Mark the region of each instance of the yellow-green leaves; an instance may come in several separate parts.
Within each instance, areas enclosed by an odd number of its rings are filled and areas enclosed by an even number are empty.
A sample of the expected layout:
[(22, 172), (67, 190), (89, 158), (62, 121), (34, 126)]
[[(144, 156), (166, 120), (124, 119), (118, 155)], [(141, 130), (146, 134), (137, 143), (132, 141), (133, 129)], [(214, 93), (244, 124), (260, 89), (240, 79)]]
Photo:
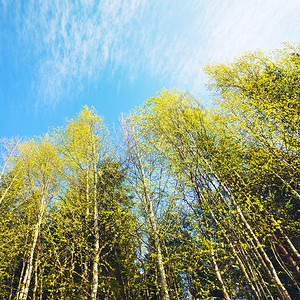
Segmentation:
[[(104, 125), (101, 117), (97, 113), (94, 108), (89, 109), (89, 108), (85, 106), (78, 116), (74, 119), (69, 120), (65, 128), (61, 128), (58, 130), (59, 150), (66, 159), (68, 158), (71, 164), (75, 167), (79, 167), (83, 169), (91, 166), (93, 160), (98, 160), (101, 155), (105, 154), (108, 142), (107, 137), (108, 133)], [(93, 157), (93, 153), (97, 156), (98, 157)]]
[(16, 160), (16, 165), (21, 167), (23, 170), (23, 175), (28, 176), (26, 180), (32, 183), (34, 188), (48, 189), (51, 183), (57, 180), (56, 176), (61, 170), (61, 161), (59, 157), (58, 152), (55, 146), (55, 141), (48, 134), (44, 136), (46, 137), (41, 137), (35, 140), (33, 139), (27, 141), (20, 146), (18, 158)]

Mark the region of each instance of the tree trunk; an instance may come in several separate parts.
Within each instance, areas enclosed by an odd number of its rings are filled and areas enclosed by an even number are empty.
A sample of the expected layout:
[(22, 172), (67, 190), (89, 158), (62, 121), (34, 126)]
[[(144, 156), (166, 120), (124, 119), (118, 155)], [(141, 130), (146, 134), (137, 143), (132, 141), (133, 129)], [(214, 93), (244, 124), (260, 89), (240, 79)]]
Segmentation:
[(245, 277), (247, 282), (250, 287), (256, 298), (256, 299), (260, 299), (260, 297), (256, 289), (252, 283), (252, 281), (250, 278), (246, 269), (246, 267), (239, 256), (237, 251), (232, 243), (228, 237), (225, 231), (219, 223), (214, 215), (214, 213), (209, 209), (212, 216), (215, 222), (220, 229), (222, 234), (230, 248), (238, 263)]
[(252, 229), (245, 218), (240, 208), (237, 204), (234, 199), (231, 199), (231, 200), (247, 229), (250, 234), (254, 240), (257, 246), (258, 250), (261, 254), (264, 260), (273, 276), (273, 278), (281, 295), (283, 299), (288, 300), (292, 300), (289, 294), (279, 278), (275, 269), (271, 261), (266, 253), (263, 248), (256, 235), (253, 231)]
[(281, 234), (286, 241), (290, 247), (294, 256), (295, 256), (298, 261), (300, 261), (300, 255), (299, 253), (287, 235), (285, 234), (280, 226), (278, 226), (278, 229)]
[[(197, 151), (200, 157), (208, 168), (210, 173), (213, 174), (214, 177), (218, 182), (223, 191), (228, 195), (231, 202), (235, 208), (242, 221), (250, 235), (253, 239), (255, 242), (257, 250), (260, 252), (267, 267), (272, 276), (272, 278), (275, 282), (278, 290), (283, 300), (291, 300), (290, 296), (286, 289), (282, 283), (271, 261), (264, 250), (262, 245), (259, 241), (256, 235), (249, 224), (239, 206), (236, 202), (231, 192), (223, 183), (220, 179), (218, 175), (215, 173), (210, 164), (203, 156), (201, 152), (199, 150)], [(214, 183), (212, 179), (211, 182), (214, 186)]]
[(282, 253), (290, 263), (296, 273), (299, 278), (300, 276), (300, 269), (296, 262), (294, 260), (291, 256), (290, 254), (278, 239), (276, 235), (273, 232), (272, 236), (274, 240), (277, 244), (279, 248)]
[(168, 300), (170, 299), (168, 290), (168, 286), (164, 267), (159, 238), (153, 207), (153, 203), (151, 199), (147, 188), (144, 170), (142, 163), (140, 159), (139, 153), (137, 151), (137, 156), (140, 169), (142, 182), (143, 184), (144, 194), (146, 201), (146, 207), (148, 216), (150, 220), (151, 227), (153, 235), (157, 257), (159, 276), (161, 291), (162, 300)]
[(230, 298), (227, 292), (226, 287), (223, 280), (220, 272), (216, 261), (215, 258), (214, 251), (212, 248), (211, 253), (212, 261), (215, 271), (216, 275), (223, 292), (224, 297), (226, 300), (230, 300)]
[(11, 281), (10, 289), (9, 300), (13, 299), (12, 298), (13, 292), (13, 286), (15, 277), (17, 262), (17, 260), (15, 260), (13, 268), (13, 273)]
[[(89, 195), (90, 191), (89, 182), (89, 166), (87, 166), (86, 175), (86, 203), (87, 207), (86, 212), (86, 226), (88, 223), (88, 221), (90, 213), (90, 209), (89, 204), (90, 204)], [(85, 259), (84, 257), (84, 270), (83, 274), (85, 278), (85, 280), (87, 280), (88, 272), (88, 255), (87, 255), (84, 250)]]
[(38, 221), (36, 225), (33, 242), (32, 245), (29, 259), (24, 277), (22, 281), (21, 287), (19, 291), (17, 296), (17, 300), (26, 300), (28, 296), (29, 288), (31, 280), (33, 265), (34, 256), (35, 250), (37, 243), (39, 237), (41, 224), (43, 219), (44, 212), (46, 207), (46, 197), (47, 196), (43, 195), (41, 201), (40, 211), (38, 217)]
[(169, 300), (170, 298), (168, 290), (168, 286), (163, 262), (163, 258), (161, 248), (157, 226), (153, 209), (153, 204), (147, 185), (144, 167), (143, 163), (141, 158), (139, 145), (134, 129), (130, 130), (126, 123), (124, 121), (123, 126), (123, 134), (127, 149), (125, 150), (128, 156), (130, 161), (134, 167), (136, 176), (140, 179), (142, 183), (141, 200), (142, 204), (144, 207), (145, 216), (150, 223), (152, 234), (154, 240), (155, 250), (157, 258), (158, 271), (159, 275), (159, 282), (161, 290), (160, 292), (161, 294), (162, 300)]
[(150, 221), (153, 233), (154, 241), (155, 245), (155, 249), (157, 253), (157, 259), (159, 274), (160, 283), (162, 299), (165, 300), (169, 300), (170, 298), (169, 297), (168, 288), (163, 261), (160, 243), (158, 234), (157, 229), (154, 212), (153, 211), (153, 205), (151, 200), (149, 198), (149, 203), (148, 205)]
[(251, 227), (246, 219), (239, 206), (236, 202), (234, 198), (234, 197), (230, 191), (223, 183), (218, 176), (213, 170), (209, 163), (203, 158), (205, 163), (209, 169), (211, 173), (212, 173), (219, 183), (224, 192), (226, 192), (229, 197), (231, 202), (237, 211), (237, 212), (250, 235), (253, 239), (254, 240), (259, 251), (268, 267), (277, 286), (279, 292), (284, 300), (291, 300), (290, 296), (286, 289), (279, 278), (275, 269), (271, 261), (264, 250), (262, 245), (259, 241), (256, 235), (253, 231)]
[[(98, 214), (98, 210), (97, 189), (97, 169), (96, 162), (94, 162), (94, 231), (95, 241), (94, 250), (93, 271), (93, 275), (91, 291), (91, 300), (96, 300), (97, 298), (99, 275), (99, 268), (100, 246), (99, 225)], [(95, 153), (95, 149), (94, 151), (94, 160), (96, 156)]]
[(37, 252), (37, 256), (35, 261), (34, 272), (34, 282), (35, 280), (34, 284), (33, 295), (32, 300), (36, 300), (36, 296), (38, 285), (38, 267), (39, 253), (39, 249)]

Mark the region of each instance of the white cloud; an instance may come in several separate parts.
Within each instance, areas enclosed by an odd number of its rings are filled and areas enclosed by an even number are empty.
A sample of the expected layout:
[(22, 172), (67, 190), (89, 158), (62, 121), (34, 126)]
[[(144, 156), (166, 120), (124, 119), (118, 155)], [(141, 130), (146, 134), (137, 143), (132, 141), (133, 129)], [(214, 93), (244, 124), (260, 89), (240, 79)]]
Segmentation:
[[(155, 53), (166, 53), (165, 60), (164, 73), (171, 77), (177, 86), (186, 88), (199, 93), (204, 82), (201, 67), (209, 62), (218, 61), (225, 61), (239, 55), (243, 54), (243, 52), (259, 48), (266, 50), (281, 47), (281, 42), (296, 42), (300, 40), (300, 23), (298, 22), (300, 15), (300, 7), (298, 1), (266, 0), (262, 1), (256, 0), (249, 1), (217, 0), (205, 4), (203, 0), (197, 10), (183, 10), (187, 16), (179, 16), (178, 21), (181, 23), (180, 17), (189, 19), (184, 28), (175, 33), (172, 41), (168, 48), (168, 41), (163, 44), (156, 44)], [(161, 70), (160, 68), (153, 70), (158, 74)], [(155, 55), (153, 58), (153, 65), (155, 65)]]
[(36, 73), (33, 88), (38, 96), (52, 103), (61, 99), (72, 91), (77, 93), (83, 86), (85, 81), (100, 82), (102, 74), (112, 73), (120, 68), (128, 69), (128, 78), (135, 78), (141, 72), (160, 78), (171, 85), (198, 93), (203, 83), (202, 66), (211, 61), (223, 61), (239, 55), (247, 50), (261, 48), (265, 50), (280, 47), (280, 43), (299, 40), (300, 24), (299, 26), (300, 8), (298, 0), (217, 0), (213, 1), (195, 0), (174, 0), (154, 1), (140, 0), (86, 1), (48, 0), (31, 0), (18, 9), (17, 23), (19, 27), (20, 45), (27, 49), (27, 55), (33, 58)]

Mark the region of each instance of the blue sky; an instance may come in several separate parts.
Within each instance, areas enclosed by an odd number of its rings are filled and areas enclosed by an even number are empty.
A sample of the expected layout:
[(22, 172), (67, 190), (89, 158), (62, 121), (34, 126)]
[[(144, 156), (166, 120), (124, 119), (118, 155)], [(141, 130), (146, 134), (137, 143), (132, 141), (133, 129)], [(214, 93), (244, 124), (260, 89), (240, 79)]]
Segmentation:
[(282, 47), (282, 42), (300, 42), (300, 0), (113, 0), (109, 1), (75, 0), (0, 0), (0, 137), (41, 135), (53, 127), (62, 125), (66, 117), (73, 117), (78, 113), (83, 105), (94, 106), (110, 127), (117, 122), (121, 112), (127, 113), (131, 109), (157, 93), (162, 88), (177, 88), (189, 91), (209, 105), (211, 97), (205, 87), (206, 79), (202, 71), (203, 66), (211, 62), (224, 62), (242, 54), (246, 51), (258, 49), (269, 50)]

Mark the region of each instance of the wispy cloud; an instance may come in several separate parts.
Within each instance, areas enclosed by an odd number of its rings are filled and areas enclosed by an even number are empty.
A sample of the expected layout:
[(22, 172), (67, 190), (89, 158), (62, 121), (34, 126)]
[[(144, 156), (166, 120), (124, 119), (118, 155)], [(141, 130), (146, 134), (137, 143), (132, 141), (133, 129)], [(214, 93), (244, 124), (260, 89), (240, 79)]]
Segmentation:
[(112, 70), (120, 65), (125, 57), (126, 49), (123, 44), (127, 40), (125, 28), (133, 18), (140, 6), (133, 2), (119, 1), (94, 3), (93, 1), (38, 1), (33, 0), (24, 7), (24, 14), (21, 18), (19, 33), (23, 44), (33, 46), (29, 50), (37, 59), (35, 67), (37, 71), (36, 79), (33, 86), (44, 99), (59, 100), (63, 94), (72, 90), (77, 91), (85, 80), (101, 80), (101, 75), (105, 67), (109, 66)]
[[(83, 1), (51, 0), (30, 0), (25, 4), (19, 5), (15, 13), (18, 26), (19, 46), (24, 47), (28, 56), (32, 59), (35, 74), (32, 88), (39, 97), (51, 103), (61, 100), (66, 94), (78, 91), (84, 87), (86, 82), (101, 82), (103, 74), (110, 74), (119, 69), (127, 70), (127, 78), (134, 78), (142, 72), (152, 77), (160, 78), (171, 85), (198, 93), (203, 85), (203, 74), (200, 67), (211, 61), (224, 61), (251, 49), (261, 48), (265, 50), (280, 47), (281, 42), (298, 41), (300, 29), (300, 8), (298, 0), (217, 0), (213, 1), (195, 0), (168, 0), (162, 1), (128, 0), (99, 1), (87, 0)], [(8, 10), (7, 6), (13, 6), (13, 2), (7, 0), (2, 3), (2, 14)]]

